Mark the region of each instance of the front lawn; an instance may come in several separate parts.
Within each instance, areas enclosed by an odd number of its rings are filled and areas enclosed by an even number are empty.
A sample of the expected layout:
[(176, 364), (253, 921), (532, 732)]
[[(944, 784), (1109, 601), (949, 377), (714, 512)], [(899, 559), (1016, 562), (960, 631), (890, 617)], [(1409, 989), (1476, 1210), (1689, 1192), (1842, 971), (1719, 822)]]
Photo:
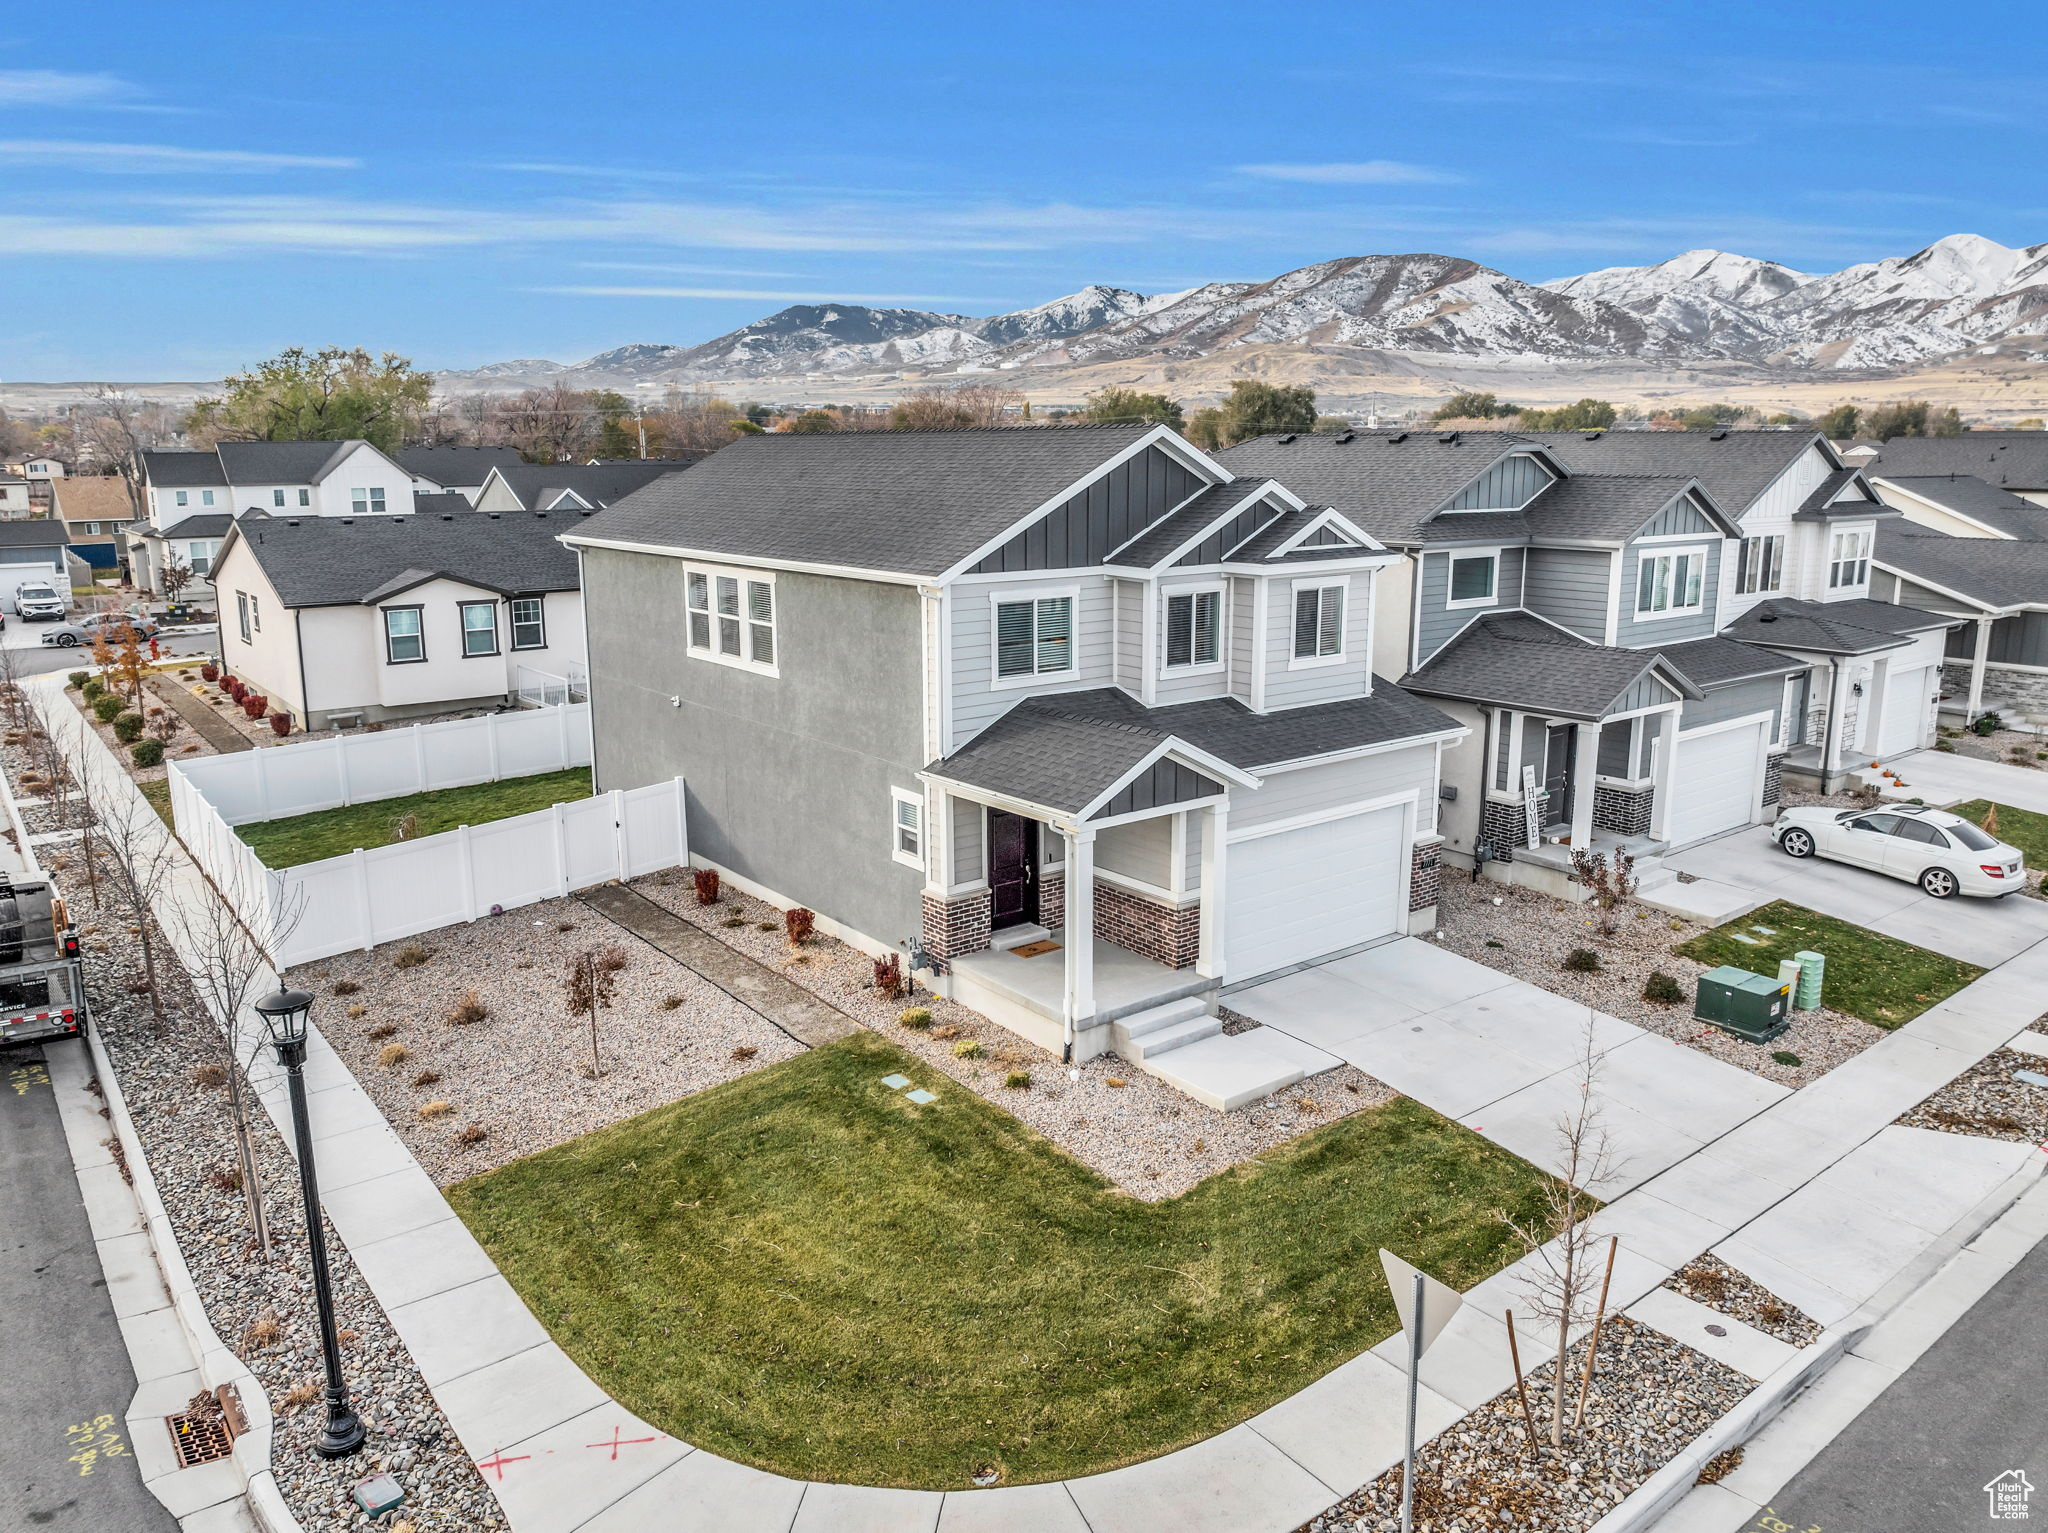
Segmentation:
[(1775, 978), (1779, 962), (1805, 949), (1820, 952), (1826, 959), (1823, 1005), (1887, 1029), (1897, 1028), (1985, 973), (1980, 967), (1906, 943), (1781, 900), (1678, 945), (1673, 951), (1708, 965), (1730, 965)]
[[(558, 1343), (624, 1404), (674, 1436), (790, 1477), (953, 1489), (992, 1469), (1008, 1484), (1087, 1474), (1166, 1452), (1221, 1431), (1287, 1396), (1399, 1328), (1376, 1255), (1383, 1244), (1463, 1289), (1521, 1254), (1493, 1211), (1540, 1223), (1538, 1171), (1407, 1098), (1341, 1120), (1161, 1203), (1133, 1200), (1002, 1111), (866, 1032), (461, 1183), (448, 1197)], [(938, 1094), (922, 1108), (880, 1082), (892, 1071)]]
[[(2023, 851), (2029, 869), (2048, 869), (2048, 815), (1998, 803), (1996, 837)], [(1989, 800), (1974, 800), (1954, 806), (1951, 811), (1981, 826), (1993, 805)]]
[(424, 836), (515, 816), (589, 796), (592, 790), (588, 768), (571, 769), (374, 801), (237, 827), (237, 833), (270, 868), (282, 868), (391, 844), (396, 823), (406, 815), (415, 817), (414, 836)]

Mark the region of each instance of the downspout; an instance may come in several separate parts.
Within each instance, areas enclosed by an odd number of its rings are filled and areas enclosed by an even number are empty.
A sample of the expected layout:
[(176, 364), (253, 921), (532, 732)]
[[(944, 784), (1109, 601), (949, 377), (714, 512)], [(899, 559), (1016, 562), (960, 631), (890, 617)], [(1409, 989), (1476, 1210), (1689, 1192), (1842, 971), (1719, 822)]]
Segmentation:
[(294, 631), (297, 666), (301, 689), (302, 717), (301, 728), (311, 730), (312, 708), (305, 664), (301, 618), (301, 609), (293, 608)]

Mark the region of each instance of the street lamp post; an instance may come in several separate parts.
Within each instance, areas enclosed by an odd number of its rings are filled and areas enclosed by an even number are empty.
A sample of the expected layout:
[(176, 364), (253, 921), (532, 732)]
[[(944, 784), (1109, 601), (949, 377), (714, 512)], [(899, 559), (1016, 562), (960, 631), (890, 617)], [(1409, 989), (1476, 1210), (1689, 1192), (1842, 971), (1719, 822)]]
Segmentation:
[(325, 1369), (326, 1425), (314, 1449), (322, 1458), (339, 1459), (356, 1453), (366, 1438), (362, 1421), (349, 1404), (347, 1387), (342, 1375), (322, 1217), (318, 1195), (313, 1148), (302, 1071), (306, 1053), (308, 1019), (314, 996), (302, 990), (280, 990), (255, 1003), (287, 1076)]

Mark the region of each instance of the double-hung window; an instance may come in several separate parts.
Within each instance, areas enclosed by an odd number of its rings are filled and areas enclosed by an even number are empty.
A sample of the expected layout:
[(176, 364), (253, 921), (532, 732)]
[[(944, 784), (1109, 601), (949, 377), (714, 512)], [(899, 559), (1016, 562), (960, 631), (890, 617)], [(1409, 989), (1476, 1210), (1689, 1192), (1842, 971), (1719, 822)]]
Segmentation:
[(1313, 663), (1341, 658), (1343, 653), (1345, 587), (1340, 584), (1297, 587), (1294, 594), (1293, 633), (1293, 659), (1299, 663)]
[(892, 803), (892, 855), (895, 860), (920, 869), (924, 866), (923, 850), (923, 800), (919, 795), (892, 787), (890, 791)]
[(416, 606), (383, 608), (387, 663), (396, 664), (425, 661), (421, 608)]
[(242, 642), (246, 645), (252, 641), (251, 618), (251, 606), (250, 599), (246, 593), (238, 591), (236, 595), (236, 603), (239, 635)]
[(693, 569), (685, 571), (687, 642), (689, 651), (698, 657), (772, 672), (777, 660), (775, 589), (773, 580)]
[(493, 656), (498, 653), (497, 605), (496, 601), (476, 601), (460, 603), (460, 611), (463, 653), (465, 657)]
[(515, 651), (547, 647), (542, 597), (514, 598), (510, 604), (511, 646)]
[(1737, 590), (1739, 594), (1761, 594), (1779, 591), (1782, 586), (1782, 564), (1784, 539), (1782, 535), (1745, 537), (1740, 544), (1738, 558)]
[(215, 493), (211, 490), (204, 490), (201, 494), (201, 503), (205, 506), (213, 506), (215, 503)]
[(277, 507), (286, 507), (286, 491), (281, 487), (273, 490), (273, 505)]
[(351, 500), (352, 510), (357, 514), (365, 515), (382, 513), (386, 506), (386, 497), (384, 487), (356, 487), (351, 490)]
[(216, 546), (212, 541), (205, 542), (193, 542), (187, 545), (187, 563), (194, 576), (203, 578), (209, 573), (212, 559)]
[(997, 601), (996, 606), (996, 673), (999, 680), (1068, 672), (1074, 670), (1074, 598), (1068, 595)]
[(1701, 611), (1703, 602), (1703, 578), (1706, 555), (1703, 549), (1642, 554), (1639, 564), (1636, 615), (1640, 618), (1660, 618)]
[(1165, 666), (1170, 669), (1220, 664), (1220, 637), (1222, 593), (1219, 589), (1168, 594), (1165, 606)]
[(1851, 588), (1868, 584), (1870, 537), (1868, 529), (1835, 533), (1832, 538), (1829, 583), (1830, 589)]
[(297, 490), (297, 504), (301, 507), (308, 507), (310, 503), (310, 492), (308, 488), (302, 487)]
[(178, 490), (174, 492), (175, 496), (175, 504), (179, 507), (186, 507), (189, 503), (189, 492), (185, 490)]
[(1498, 554), (1490, 552), (1481, 554), (1450, 554), (1449, 565), (1447, 606), (1451, 608), (1474, 607), (1492, 605), (1496, 599), (1498, 572)]

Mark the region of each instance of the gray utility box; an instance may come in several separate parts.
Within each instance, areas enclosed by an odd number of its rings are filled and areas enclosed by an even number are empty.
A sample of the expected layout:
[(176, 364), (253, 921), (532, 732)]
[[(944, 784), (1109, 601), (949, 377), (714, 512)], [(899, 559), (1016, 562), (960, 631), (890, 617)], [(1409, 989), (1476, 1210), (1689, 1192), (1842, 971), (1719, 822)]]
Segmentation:
[(1776, 1038), (1789, 1028), (1790, 986), (1781, 981), (1725, 965), (1701, 976), (1698, 984), (1695, 1015), (1748, 1042), (1763, 1043)]

